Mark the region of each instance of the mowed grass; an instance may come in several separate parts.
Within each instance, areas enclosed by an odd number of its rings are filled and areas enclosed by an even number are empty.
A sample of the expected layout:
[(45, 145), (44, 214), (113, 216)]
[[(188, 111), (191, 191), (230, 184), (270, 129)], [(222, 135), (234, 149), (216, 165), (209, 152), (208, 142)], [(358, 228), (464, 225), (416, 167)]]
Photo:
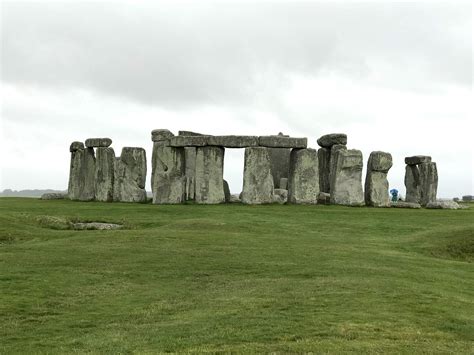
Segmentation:
[[(0, 353), (144, 353), (167, 352), (252, 352), (379, 353), (473, 353), (474, 346), (474, 208), (458, 211), (357, 208), (334, 206), (293, 206), (195, 205), (159, 206), (148, 204), (88, 203), (11, 198), (1, 198), (0, 203)], [(56, 229), (55, 224), (40, 223), (38, 216), (55, 216), (75, 220), (125, 223), (127, 229), (115, 231), (81, 231)]]

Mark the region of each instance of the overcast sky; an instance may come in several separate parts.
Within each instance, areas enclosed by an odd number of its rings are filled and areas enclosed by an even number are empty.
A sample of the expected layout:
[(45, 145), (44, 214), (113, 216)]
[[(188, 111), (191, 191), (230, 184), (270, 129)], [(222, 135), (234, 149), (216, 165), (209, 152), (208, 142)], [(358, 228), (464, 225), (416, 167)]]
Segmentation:
[[(395, 162), (389, 173), (390, 185), (404, 192), (404, 157), (417, 154), (430, 155), (439, 167), (439, 198), (474, 194), (472, 63), (472, 6), (470, 2), (367, 2), (363, 3), (345, 2), (195, 2), (41, 2), (3, 1), (1, 7), (1, 170), (0, 189), (67, 188), (71, 141), (94, 137), (111, 137), (117, 156), (124, 146), (144, 146), (150, 161), (152, 144), (149, 132), (154, 129), (189, 130), (211, 134), (236, 134), (261, 135), (282, 133), (307, 137), (310, 147), (317, 148), (316, 139), (325, 133), (342, 132), (348, 134), (348, 147), (362, 150), (365, 164), (371, 151), (380, 150), (392, 153)], [(225, 175), (233, 192), (240, 192), (242, 183), (243, 150), (226, 150)], [(151, 171), (149, 166), (147, 188)]]

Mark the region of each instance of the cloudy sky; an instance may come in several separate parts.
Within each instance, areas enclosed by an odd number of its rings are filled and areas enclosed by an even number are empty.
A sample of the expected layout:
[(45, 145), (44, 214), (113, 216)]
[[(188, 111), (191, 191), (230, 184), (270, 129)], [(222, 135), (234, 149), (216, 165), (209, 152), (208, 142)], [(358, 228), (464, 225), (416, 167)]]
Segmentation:
[[(190, 130), (211, 134), (237, 134), (260, 135), (282, 133), (308, 137), (310, 147), (317, 148), (316, 139), (326, 133), (343, 132), (348, 134), (348, 147), (362, 150), (365, 162), (372, 150), (391, 151), (395, 163), (389, 174), (390, 185), (404, 192), (404, 156), (420, 154), (431, 155), (438, 165), (440, 198), (474, 193), (472, 63), (472, 6), (470, 2), (447, 1), (442, 3), (420, 2), (288, 2), (280, 1), (244, 2), (85, 2), (63, 1), (45, 2), (1, 1), (1, 104), (0, 189), (54, 188), (66, 189), (68, 179), (70, 142), (91, 137), (111, 137), (117, 156), (125, 145), (145, 147), (150, 161), (152, 144), (150, 134), (151, 129)], [(225, 175), (233, 192), (241, 191), (244, 150), (226, 150)]]

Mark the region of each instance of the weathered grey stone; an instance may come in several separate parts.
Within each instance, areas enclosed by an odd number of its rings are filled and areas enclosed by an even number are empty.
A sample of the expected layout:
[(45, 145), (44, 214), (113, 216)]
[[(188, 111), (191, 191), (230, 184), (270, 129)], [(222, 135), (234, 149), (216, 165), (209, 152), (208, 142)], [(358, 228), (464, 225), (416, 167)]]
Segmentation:
[(81, 179), (83, 183), (79, 198), (80, 201), (90, 201), (94, 200), (95, 196), (95, 156), (93, 148), (86, 148), (84, 151), (82, 167), (81, 172)]
[(429, 156), (418, 155), (416, 156), (406, 157), (405, 160), (405, 164), (410, 165), (417, 165), (423, 163), (427, 163), (431, 162), (431, 157)]
[(420, 176), (420, 190), (421, 194), (420, 202), (422, 206), (426, 206), (428, 203), (436, 201), (437, 194), (438, 178), (437, 168), (436, 163), (432, 162), (424, 163), (418, 165)]
[(267, 147), (271, 165), (271, 172), (273, 179), (274, 183), (274, 187), (279, 188), (287, 188), (280, 185), (280, 181), (284, 178), (288, 178), (289, 174), (289, 170), (290, 158), (291, 149), (287, 148), (268, 148)]
[(331, 193), (332, 189), (331, 183), (332, 181), (332, 177), (335, 171), (336, 167), (335, 161), (336, 152), (340, 150), (347, 150), (347, 146), (339, 144), (336, 144), (331, 147), (329, 163), (329, 193)]
[(99, 147), (96, 150), (95, 178), (95, 200), (99, 201), (108, 202), (113, 201), (114, 167), (115, 161), (115, 154), (113, 148)]
[(79, 223), (73, 223), (72, 225), (72, 229), (77, 230), (114, 230), (121, 229), (123, 226), (119, 224), (108, 223), (96, 222), (91, 222), (85, 223), (81, 222)]
[(347, 135), (342, 133), (331, 133), (333, 134), (329, 134), (321, 136), (317, 141), (318, 145), (325, 148), (329, 148), (336, 144), (342, 145), (346, 145), (347, 143)]
[(268, 149), (264, 147), (250, 147), (245, 149), (243, 188), (241, 200), (246, 204), (257, 204), (272, 203), (273, 199), (273, 191), (274, 189), (273, 178), (271, 174), (271, 166)]
[(371, 153), (367, 165), (367, 169), (365, 185), (365, 202), (367, 206), (380, 207), (390, 207), (390, 199), (388, 190), (389, 186), (387, 175), (388, 171), (392, 165), (392, 157), (390, 153), (376, 151)]
[(215, 146), (208, 146), (204, 147), (198, 147), (196, 155), (196, 181), (195, 202), (202, 204), (216, 204), (225, 202), (223, 175), (224, 153), (224, 148)]
[(71, 143), (70, 147), (70, 151), (71, 153), (81, 149), (83, 150), (84, 149), (84, 145), (83, 143), (78, 141), (75, 141)]
[(334, 172), (331, 176), (331, 196), (330, 198), (331, 204), (354, 206), (360, 206), (364, 204), (364, 196), (361, 179), (362, 177), (363, 159), (361, 150), (348, 150), (340, 149), (335, 152), (334, 159)]
[[(196, 160), (196, 147), (186, 147), (182, 149), (184, 149), (185, 157), (185, 200), (195, 200), (195, 182)], [(179, 147), (174, 149), (180, 149)]]
[(223, 180), (224, 194), (226, 204), (227, 203), (229, 203), (231, 199), (231, 195), (229, 185), (227, 181), (225, 180)]
[(371, 171), (375, 171), (388, 173), (393, 164), (392, 160), (392, 156), (390, 153), (379, 151), (375, 151), (370, 154), (368, 165), (368, 169), (370, 168)]
[(398, 201), (396, 202), (391, 202), (390, 206), (394, 208), (408, 208), (417, 209), (421, 208), (421, 205), (418, 203), (412, 202), (408, 202)]
[(273, 199), (273, 203), (283, 204), (287, 202), (288, 198), (288, 190), (284, 189), (274, 189)]
[(43, 193), (40, 199), (43, 200), (52, 200), (65, 199), (67, 195), (62, 193)]
[(319, 148), (318, 151), (319, 178), (320, 191), (328, 193), (330, 192), (330, 166), (331, 148)]
[(426, 204), (426, 208), (429, 209), (462, 209), (461, 204), (460, 206), (457, 202), (451, 201), (431, 201)]
[(288, 178), (280, 178), (280, 182), (279, 183), (278, 188), (287, 190), (288, 186)]
[(208, 141), (210, 136), (175, 136), (171, 138), (170, 137), (169, 144), (170, 146), (175, 147), (199, 147), (206, 146), (208, 145)]
[(85, 140), (85, 145), (87, 148), (102, 147), (108, 147), (112, 144), (112, 140), (109, 138), (90, 138)]
[(207, 144), (211, 146), (219, 146), (229, 148), (237, 148), (254, 147), (259, 145), (257, 136), (246, 136), (228, 135), (226, 136), (209, 136)]
[(317, 198), (319, 191), (319, 169), (317, 151), (314, 149), (309, 148), (307, 149), (293, 149), (290, 158), (290, 169), (288, 181), (288, 202), (294, 204), (317, 204)]
[(319, 192), (318, 196), (317, 197), (317, 202), (318, 204), (322, 204), (326, 205), (330, 204), (330, 194), (325, 192)]
[(178, 133), (179, 136), (209, 136), (208, 134), (204, 134), (191, 131), (186, 131), (180, 130)]
[(82, 168), (84, 161), (84, 157), (85, 153), (84, 148), (79, 148), (71, 151), (71, 156), (69, 176), (68, 191), (68, 195), (71, 200), (79, 200), (83, 186), (83, 175)]
[(175, 135), (170, 131), (167, 129), (156, 129), (151, 131), (151, 138), (153, 142), (169, 142), (169, 139)]
[(420, 175), (417, 165), (406, 165), (406, 169), (404, 182), (406, 189), (406, 194), (405, 198), (406, 202), (415, 203), (420, 203), (421, 199)]
[(124, 147), (122, 150), (121, 156), (115, 160), (114, 173), (114, 189), (113, 200), (123, 202), (146, 202), (145, 179), (146, 181), (146, 153), (143, 148), (135, 147)]
[(240, 194), (231, 194), (230, 201), (228, 202), (233, 203), (240, 203), (241, 201)]
[(307, 138), (286, 137), (284, 136), (259, 136), (259, 145), (263, 147), (280, 148), (307, 148)]
[[(185, 148), (177, 148), (171, 147), (154, 142), (152, 160), (152, 175), (151, 179), (152, 197), (153, 204), (177, 204), (185, 202)], [(195, 147), (194, 150), (194, 160), (195, 158)], [(192, 194), (194, 199), (194, 190)]]

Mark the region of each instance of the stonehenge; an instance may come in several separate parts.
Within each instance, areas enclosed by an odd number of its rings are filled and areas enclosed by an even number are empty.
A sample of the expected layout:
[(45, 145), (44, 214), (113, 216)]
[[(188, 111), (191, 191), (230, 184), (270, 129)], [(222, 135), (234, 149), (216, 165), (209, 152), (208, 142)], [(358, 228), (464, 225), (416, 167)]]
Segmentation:
[[(347, 135), (342, 133), (326, 134), (317, 139), (318, 149), (308, 148), (308, 138), (292, 137), (283, 134), (262, 136), (242, 135), (212, 135), (188, 131), (179, 131), (177, 135), (166, 129), (155, 129), (150, 133), (153, 144), (151, 159), (151, 204), (181, 204), (185, 203), (216, 204), (240, 202), (244, 204), (332, 204), (348, 206), (395, 207), (414, 206), (433, 206), (436, 201), (438, 179), (437, 166), (429, 156), (416, 155), (405, 158), (406, 168), (405, 176), (406, 200), (397, 206), (390, 202), (387, 174), (393, 165), (391, 153), (373, 150), (368, 159), (364, 187), (362, 183), (363, 157), (361, 150), (347, 148)], [(70, 146), (71, 159), (69, 172), (68, 199), (80, 201), (122, 202), (143, 203), (147, 201), (146, 189), (147, 162), (145, 149), (138, 147), (124, 147), (117, 158), (110, 138), (88, 138), (84, 142), (74, 141)], [(239, 194), (231, 193), (228, 182), (224, 180), (224, 160), (226, 147), (245, 149), (242, 190)]]
[(144, 148), (124, 147), (120, 157), (116, 158), (114, 151), (110, 146), (113, 141), (109, 138), (90, 138), (85, 141), (85, 145), (81, 142), (75, 141), (70, 146), (71, 157), (68, 190), (68, 199), (81, 201), (122, 202), (146, 202), (145, 184), (146, 174), (146, 154)]
[(431, 156), (426, 156), (418, 155), (405, 158), (406, 170), (405, 175), (406, 197), (407, 202), (419, 203), (423, 208), (432, 202), (436, 202), (437, 194), (438, 176), (436, 163), (431, 161)]

